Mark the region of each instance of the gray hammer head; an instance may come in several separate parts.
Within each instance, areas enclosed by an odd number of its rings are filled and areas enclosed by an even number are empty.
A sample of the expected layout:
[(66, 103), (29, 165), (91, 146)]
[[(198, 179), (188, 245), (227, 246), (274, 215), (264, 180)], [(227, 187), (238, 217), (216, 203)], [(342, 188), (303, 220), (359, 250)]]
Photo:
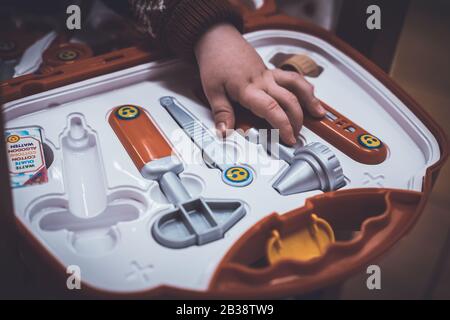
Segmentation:
[(152, 227), (152, 234), (157, 241), (164, 246), (171, 248), (183, 248), (195, 245), (201, 245), (221, 239), (228, 230), (232, 227), (246, 214), (246, 210), (242, 201), (228, 199), (224, 200), (214, 199), (205, 199), (201, 198), (191, 199), (183, 203), (179, 203), (176, 208), (160, 215), (154, 223)]

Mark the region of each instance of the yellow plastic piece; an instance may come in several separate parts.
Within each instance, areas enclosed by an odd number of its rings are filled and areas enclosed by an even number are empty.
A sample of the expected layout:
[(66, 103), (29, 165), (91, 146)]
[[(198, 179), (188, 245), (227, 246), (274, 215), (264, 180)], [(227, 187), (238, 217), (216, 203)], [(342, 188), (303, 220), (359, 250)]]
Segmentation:
[(294, 233), (288, 235), (284, 238), (282, 238), (278, 230), (273, 230), (272, 234), (267, 243), (267, 257), (270, 264), (274, 264), (282, 260), (295, 260), (306, 261), (322, 255), (330, 244), (335, 242), (334, 232), (329, 224), (326, 220), (320, 218), (315, 214), (311, 214), (311, 222), (303, 228)]

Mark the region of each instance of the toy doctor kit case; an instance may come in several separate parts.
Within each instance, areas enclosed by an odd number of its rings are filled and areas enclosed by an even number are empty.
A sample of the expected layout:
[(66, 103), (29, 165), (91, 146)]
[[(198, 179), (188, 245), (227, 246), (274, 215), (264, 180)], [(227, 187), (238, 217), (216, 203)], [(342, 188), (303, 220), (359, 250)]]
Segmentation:
[[(73, 66), (58, 67), (45, 77), (27, 79), (14, 87), (4, 82), (1, 89), (9, 101), (3, 107), (10, 167), (15, 220), (22, 236), (41, 257), (64, 277), (68, 265), (80, 267), (83, 290), (95, 295), (126, 297), (163, 297), (252, 298), (282, 297), (316, 290), (342, 279), (363, 267), (397, 242), (411, 227), (421, 212), (447, 154), (447, 143), (441, 130), (427, 114), (380, 70), (345, 44), (327, 32), (287, 17), (275, 16), (247, 20), (246, 39), (254, 46), (269, 68), (280, 67), (302, 73), (315, 87), (327, 110), (326, 118), (317, 120), (307, 118), (295, 149), (267, 141), (259, 130), (266, 126), (248, 114), (238, 114), (238, 131), (222, 141), (209, 129), (213, 127), (212, 114), (195, 88), (195, 69), (177, 60), (151, 60), (151, 56), (135, 47), (114, 52), (118, 58), (99, 62), (99, 56), (80, 62), (73, 74), (76, 82), (68, 85)], [(20, 98), (37, 88), (51, 90)], [(28, 171), (25, 166), (28, 156), (34, 161)]]

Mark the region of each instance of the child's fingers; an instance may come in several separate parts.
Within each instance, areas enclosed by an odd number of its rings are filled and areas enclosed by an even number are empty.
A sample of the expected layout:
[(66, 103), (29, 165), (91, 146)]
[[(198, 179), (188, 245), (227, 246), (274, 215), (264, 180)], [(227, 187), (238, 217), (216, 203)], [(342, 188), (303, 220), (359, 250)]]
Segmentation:
[(256, 115), (267, 120), (271, 124), (273, 128), (280, 130), (280, 137), (286, 144), (292, 145), (296, 143), (293, 129), (287, 115), (274, 98), (273, 98), (264, 91), (254, 88), (249, 87), (244, 92), (239, 99), (239, 103), (250, 110)]
[(292, 93), (286, 89), (280, 86), (274, 82), (274, 83), (268, 86), (268, 94), (274, 98), (281, 106), (287, 114), (291, 124), (294, 130), (294, 134), (297, 135), (300, 131), (303, 121), (303, 112), (301, 108), (300, 104), (296, 96)]
[(304, 79), (304, 77), (295, 72), (281, 70), (281, 69), (273, 70), (274, 79), (279, 85), (284, 87), (291, 91), (296, 95), (300, 102), (302, 106), (306, 108), (311, 115), (315, 117), (323, 117), (325, 114), (325, 109), (321, 105), (319, 99), (316, 98), (314, 94), (314, 86)]
[(220, 93), (222, 94), (217, 94), (212, 96), (208, 98), (212, 111), (215, 123), (216, 128), (221, 135), (224, 136), (226, 135), (226, 129), (233, 129), (235, 124), (235, 120), (234, 111), (232, 106), (225, 93)]

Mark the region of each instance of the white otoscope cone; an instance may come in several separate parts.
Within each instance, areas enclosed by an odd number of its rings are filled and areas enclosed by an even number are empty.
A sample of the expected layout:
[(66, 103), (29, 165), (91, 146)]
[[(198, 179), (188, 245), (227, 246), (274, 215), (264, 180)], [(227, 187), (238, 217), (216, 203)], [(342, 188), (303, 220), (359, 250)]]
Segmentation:
[(335, 190), (341, 187), (345, 184), (343, 171), (338, 159), (328, 147), (320, 143), (316, 142), (305, 146), (296, 150), (290, 166), (272, 186), (282, 195), (288, 195), (310, 191), (314, 190), (331, 191)]
[(320, 180), (316, 173), (308, 162), (304, 161), (299, 161), (292, 164), (289, 168), (281, 177), (277, 179), (273, 186), (281, 195), (287, 195), (321, 189), (321, 185)]

